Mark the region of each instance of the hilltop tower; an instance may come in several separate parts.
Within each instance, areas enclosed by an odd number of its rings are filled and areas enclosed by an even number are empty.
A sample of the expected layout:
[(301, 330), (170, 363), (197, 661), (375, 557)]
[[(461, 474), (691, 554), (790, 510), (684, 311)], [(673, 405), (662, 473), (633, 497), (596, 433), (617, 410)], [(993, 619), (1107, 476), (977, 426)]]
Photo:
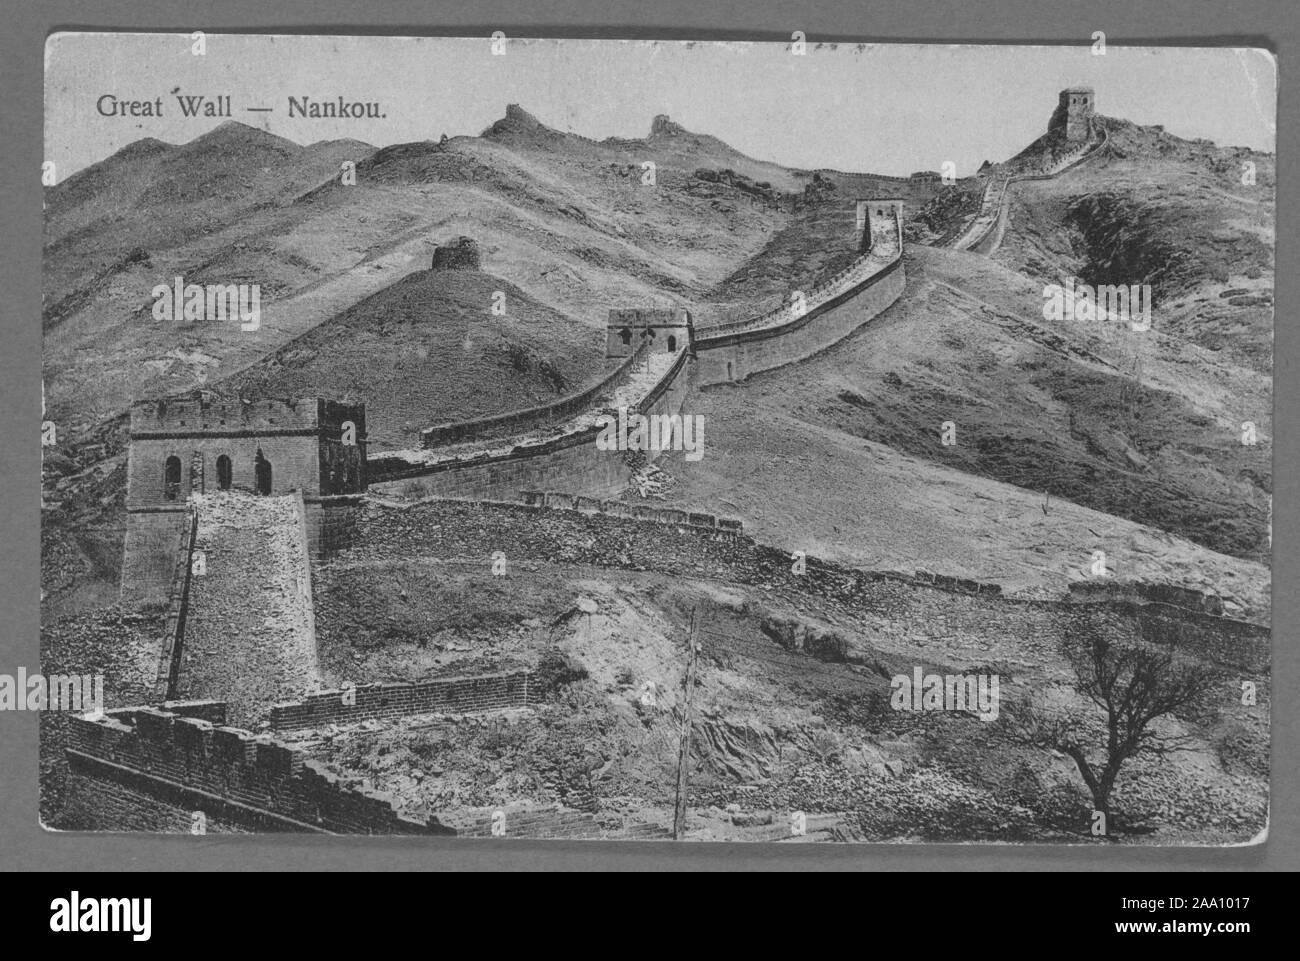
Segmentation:
[(1049, 133), (1062, 133), (1067, 141), (1086, 141), (1091, 133), (1091, 119), (1093, 115), (1095, 102), (1095, 91), (1090, 86), (1074, 86), (1060, 92), (1058, 104), (1049, 122)]
[(446, 270), (478, 270), (481, 266), (481, 254), (479, 246), (473, 238), (461, 235), (448, 244), (436, 246), (433, 252), (430, 269), (435, 271)]
[(693, 320), (690, 312), (683, 308), (635, 308), (631, 309), (610, 309), (607, 327), (607, 340), (606, 367), (615, 367), (634, 352), (643, 341), (648, 342), (648, 350), (658, 353), (673, 353), (690, 347), (693, 335)]
[(126, 501), (127, 523), (122, 580), (123, 600), (164, 600), (172, 573), (177, 539), (192, 495), (222, 491), (268, 496), (301, 492), (311, 539), (319, 547), (322, 527), (333, 527), (329, 510), (356, 499), (366, 488), (366, 437), (364, 404), (349, 405), (318, 398), (250, 402), (222, 399), (200, 392), (190, 396), (141, 401), (131, 406)]

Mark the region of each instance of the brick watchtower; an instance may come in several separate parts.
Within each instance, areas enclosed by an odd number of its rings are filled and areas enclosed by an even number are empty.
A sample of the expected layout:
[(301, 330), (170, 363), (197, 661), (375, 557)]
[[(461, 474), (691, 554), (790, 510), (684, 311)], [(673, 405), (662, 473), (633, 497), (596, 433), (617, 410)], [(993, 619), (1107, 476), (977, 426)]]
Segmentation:
[(1061, 133), (1067, 141), (1087, 141), (1091, 134), (1091, 119), (1094, 113), (1095, 95), (1093, 88), (1085, 86), (1074, 86), (1060, 92), (1058, 104), (1049, 122), (1049, 133)]
[(341, 495), (360, 495), (366, 488), (365, 404), (350, 405), (318, 398), (245, 402), (200, 392), (194, 395), (136, 402), (131, 409), (126, 502), (127, 524), (121, 592), (125, 600), (155, 600), (165, 596), (170, 580), (178, 531), (192, 495), (222, 491), (268, 496), (300, 491), (312, 517), (311, 506)]
[(632, 309), (611, 309), (608, 314), (606, 367), (615, 367), (634, 352), (645, 341), (648, 350), (657, 353), (675, 353), (690, 347), (693, 335), (693, 320), (690, 312), (682, 308), (636, 308)]

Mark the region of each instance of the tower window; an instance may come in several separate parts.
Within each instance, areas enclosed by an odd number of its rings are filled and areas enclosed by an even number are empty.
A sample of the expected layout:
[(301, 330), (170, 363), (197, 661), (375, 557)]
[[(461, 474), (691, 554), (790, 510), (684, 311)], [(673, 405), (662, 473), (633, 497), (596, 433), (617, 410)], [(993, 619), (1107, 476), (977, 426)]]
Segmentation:
[(255, 480), (257, 493), (261, 495), (270, 495), (272, 491), (272, 467), (270, 462), (265, 458), (260, 448), (256, 451), (255, 464)]
[(164, 499), (172, 501), (176, 500), (180, 497), (182, 467), (180, 457), (173, 455), (167, 458), (165, 462), (164, 479)]
[(233, 471), (231, 459), (228, 455), (223, 454), (218, 457), (216, 463), (218, 486), (220, 490), (227, 490), (231, 489)]

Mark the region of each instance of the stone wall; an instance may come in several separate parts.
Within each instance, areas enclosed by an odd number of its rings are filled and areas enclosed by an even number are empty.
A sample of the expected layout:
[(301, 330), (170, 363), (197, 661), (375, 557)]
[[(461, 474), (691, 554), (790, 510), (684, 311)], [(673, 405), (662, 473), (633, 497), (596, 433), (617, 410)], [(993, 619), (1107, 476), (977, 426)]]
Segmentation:
[(560, 492), (522, 491), (519, 499), (524, 506), (603, 514), (608, 516), (689, 527), (702, 532), (717, 532), (726, 536), (743, 535), (743, 523), (740, 519), (719, 518), (709, 513), (631, 504), (610, 500), (603, 501), (590, 497)]
[(533, 702), (530, 690), (530, 672), (520, 672), (440, 679), (416, 683), (377, 683), (358, 687), (347, 692), (340, 690), (321, 691), (300, 701), (277, 704), (271, 709), (270, 722), (273, 730), (282, 731), (418, 714), (461, 714), (530, 706)]
[(871, 180), (902, 184), (906, 185), (911, 182), (911, 176), (899, 176), (875, 174), (854, 173), (828, 168), (813, 168), (804, 170), (796, 171), (796, 174), (810, 175), (814, 173), (843, 177), (850, 176), (864, 178)]
[(187, 522), (187, 508), (183, 503), (170, 509), (127, 512), (120, 592), (121, 602), (127, 606), (168, 603), (175, 564), (178, 539)]
[[(858, 241), (859, 255), (847, 266), (832, 277), (805, 292), (807, 304), (804, 313), (799, 313), (793, 303), (785, 303), (761, 315), (710, 325), (701, 330), (699, 339), (712, 341), (724, 334), (733, 334), (745, 331), (760, 331), (768, 335), (800, 329), (791, 324), (829, 301), (862, 288), (891, 260), (900, 259), (902, 251), (902, 200), (858, 200), (855, 205), (855, 220), (861, 224), (853, 229)], [(874, 247), (877, 251), (875, 258), (871, 256)]]
[(691, 373), (693, 385), (739, 382), (756, 373), (810, 358), (845, 338), (895, 302), (904, 289), (902, 221), (901, 200), (860, 200), (859, 215), (866, 213), (862, 246), (867, 251), (832, 279), (807, 292), (804, 306), (786, 305), (758, 318), (717, 325), (697, 333), (693, 349), (697, 359)]
[(985, 186), (980, 207), (962, 233), (952, 243), (953, 249), (966, 250), (974, 247), (985, 239), (996, 224), (1001, 213), (1003, 198), (1009, 182), (1009, 178), (1002, 176), (990, 178)]
[[(637, 459), (626, 451), (598, 449), (595, 442), (602, 430), (597, 426), (582, 428), (539, 444), (518, 445), (503, 455), (482, 454), (415, 466), (398, 458), (376, 458), (370, 462), (371, 488), (381, 493), (394, 493), (409, 497), (471, 498), (515, 500), (521, 491), (561, 487), (601, 498), (619, 494), (628, 484)], [(636, 403), (636, 411), (644, 415), (678, 414), (689, 391), (689, 354), (683, 349), (658, 382)], [(644, 457), (652, 461), (659, 452), (646, 451)]]
[[(431, 448), (476, 439), (505, 431), (522, 432), (546, 426), (583, 411), (627, 381), (630, 372), (641, 359), (646, 346), (643, 342), (633, 354), (624, 359), (598, 383), (592, 387), (549, 404), (517, 410), (494, 416), (433, 426), (421, 431), (421, 446)], [(380, 476), (377, 480), (388, 479)]]
[(951, 245), (954, 249), (974, 251), (983, 254), (990, 253), (998, 233), (997, 229), (1006, 222), (1008, 193), (1012, 184), (1027, 181), (1052, 179), (1104, 153), (1109, 141), (1109, 133), (1103, 129), (1101, 139), (1096, 142), (1086, 138), (1074, 148), (1055, 158), (1041, 161), (1032, 166), (1019, 167), (1014, 175), (1001, 175), (988, 182), (979, 210), (963, 232)]
[(1148, 583), (1107, 578), (1075, 582), (1070, 585), (1070, 599), (1083, 603), (1143, 603), (1167, 605), (1189, 611), (1218, 617), (1226, 614), (1224, 601), (1220, 596), (1173, 585)]
[(382, 461), (371, 466), (382, 478), (370, 488), (380, 493), (397, 493), (412, 497), (515, 499), (520, 490), (561, 485), (600, 496), (612, 496), (626, 487), (631, 470), (628, 464), (613, 452), (599, 452), (594, 445), (600, 429), (593, 428), (542, 444), (519, 448), (506, 456), (447, 461), (427, 466), (393, 466)]
[(880, 314), (897, 300), (905, 287), (905, 273), (899, 258), (856, 287), (808, 311), (804, 316), (777, 327), (714, 335), (703, 333), (696, 338), (697, 363), (692, 372), (693, 382), (700, 386), (742, 381), (753, 374), (809, 358), (832, 346)]
[(346, 783), (320, 762), (306, 759), (297, 749), (264, 735), (225, 726), (219, 706), (209, 702), (196, 712), (184, 712), (184, 705), (173, 705), (171, 710), (143, 707), (111, 712), (99, 718), (75, 717), (68, 723), (66, 752), (70, 780), (65, 822), (76, 829), (136, 831), (190, 832), (197, 812), (202, 812), (208, 832), (292, 832), (352, 834), (454, 834), (435, 821), (421, 822), (397, 815), (388, 796)]
[(540, 505), (534, 493), (530, 504), (433, 501), (401, 508), (370, 503), (354, 558), (428, 557), (458, 559), (501, 551), (512, 562), (534, 560), (558, 564), (659, 572), (671, 576), (690, 575), (752, 586), (799, 603), (815, 597), (818, 607), (839, 603), (879, 620), (874, 630), (900, 646), (923, 647), (928, 640), (991, 651), (1040, 646), (1053, 647), (1080, 616), (1109, 613), (1131, 630), (1185, 644), (1217, 660), (1259, 672), (1268, 672), (1270, 631), (1265, 626), (1153, 601), (1149, 597), (1111, 598), (1088, 608), (1075, 597), (1045, 600), (1006, 598), (999, 585), (928, 572), (864, 571), (806, 558), (806, 574), (794, 574), (789, 552), (760, 544), (741, 532), (725, 534), (689, 524), (661, 524), (652, 519), (626, 518), (578, 509), (584, 499), (574, 498), (574, 509), (554, 509)]
[[(687, 351), (683, 349), (678, 354), (676, 359), (665, 376), (648, 392), (636, 406), (637, 412), (644, 416), (674, 415), (682, 412), (691, 387), (688, 373), (694, 365)], [(597, 451), (597, 455), (622, 459), (622, 452), (610, 451), (605, 452)], [(645, 458), (649, 461), (657, 459), (661, 451), (644, 451)]]
[(349, 547), (355, 540), (360, 509), (364, 501), (364, 495), (340, 495), (342, 496), (303, 497), (309, 553), (313, 561), (325, 560), (338, 551)]
[(163, 639), (155, 685), (155, 696), (162, 700), (174, 698), (188, 613), (192, 575), (192, 560), (199, 519), (197, 506), (191, 506), (186, 515), (186, 523), (182, 526), (180, 541), (175, 552), (167, 623)]
[(226, 806), (200, 800), (197, 796), (158, 782), (142, 772), (120, 769), (70, 751), (67, 756), (68, 770), (65, 782), (66, 797), (59, 824), (68, 824), (79, 830), (120, 831), (135, 833), (168, 833), (187, 834), (196, 829), (196, 812), (202, 812), (204, 834), (247, 834), (256, 831), (298, 830), (295, 826), (281, 827), (275, 819), (255, 817), (253, 813), (225, 816)]

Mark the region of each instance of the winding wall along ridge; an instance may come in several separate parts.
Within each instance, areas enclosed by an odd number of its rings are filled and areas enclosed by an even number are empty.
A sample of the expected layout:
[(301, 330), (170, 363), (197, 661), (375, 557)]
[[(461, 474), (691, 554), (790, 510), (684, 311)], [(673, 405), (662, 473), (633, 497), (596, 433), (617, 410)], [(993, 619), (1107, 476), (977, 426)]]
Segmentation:
[(986, 254), (991, 253), (991, 249), (980, 249), (990, 237), (1005, 215), (1006, 203), (1011, 185), (1023, 181), (1052, 179), (1101, 154), (1109, 143), (1109, 133), (1101, 127), (1101, 140), (1089, 140), (1078, 149), (1050, 163), (1041, 163), (1030, 172), (1013, 174), (991, 179), (985, 190), (980, 209), (961, 236), (951, 246), (959, 250), (973, 250)]
[[(732, 381), (807, 358), (839, 341), (893, 303), (903, 290), (901, 209), (896, 201), (878, 201), (868, 206), (869, 249), (846, 268), (809, 292), (802, 314), (788, 305), (719, 332), (717, 327), (681, 346), (651, 384), (638, 379), (639, 362), (626, 363), (594, 388), (550, 405), (460, 424), (440, 425), (423, 432), (424, 450), (379, 452), (366, 460), (371, 488), (383, 493), (425, 496), (514, 498), (520, 490), (561, 487), (603, 497), (621, 493), (640, 459), (625, 452), (598, 450), (594, 444), (601, 430), (596, 417), (622, 407), (644, 416), (679, 414), (690, 387)], [(484, 437), (516, 423), (532, 427), (531, 434), (507, 436), (488, 444)], [(650, 369), (664, 364), (664, 353), (643, 358)], [(599, 396), (613, 399), (600, 409), (588, 405)], [(569, 423), (551, 424), (562, 412), (572, 415)], [(658, 452), (646, 451), (643, 460), (653, 460)]]
[(506, 428), (519, 432), (540, 427), (581, 411), (627, 382), (635, 366), (643, 361), (648, 345), (642, 341), (634, 351), (596, 385), (550, 403), (467, 421), (452, 422), (427, 428), (421, 431), (421, 444), (426, 447), (440, 446), (483, 437)]
[(975, 596), (1002, 605), (1051, 611), (1072, 610), (1081, 604), (1159, 609), (1198, 625), (1257, 640), (1266, 659), (1269, 628), (1257, 611), (1246, 619), (1228, 613), (1220, 596), (1173, 585), (1102, 578), (1072, 582), (1061, 598), (1006, 596), (1000, 584), (920, 570), (867, 570), (807, 555), (803, 575), (792, 572), (789, 550), (755, 541), (738, 520), (659, 508), (639, 507), (550, 492), (526, 492), (519, 501), (433, 498), (412, 504), (369, 500), (357, 542), (348, 549), (348, 558), (361, 561), (422, 556), (450, 562), (463, 560), (483, 569), (483, 557), (466, 558), (466, 545), (489, 542), (517, 563), (540, 560), (577, 567), (683, 574), (766, 588), (788, 587), (809, 595), (841, 600), (857, 595), (869, 597), (881, 581), (943, 593)]

